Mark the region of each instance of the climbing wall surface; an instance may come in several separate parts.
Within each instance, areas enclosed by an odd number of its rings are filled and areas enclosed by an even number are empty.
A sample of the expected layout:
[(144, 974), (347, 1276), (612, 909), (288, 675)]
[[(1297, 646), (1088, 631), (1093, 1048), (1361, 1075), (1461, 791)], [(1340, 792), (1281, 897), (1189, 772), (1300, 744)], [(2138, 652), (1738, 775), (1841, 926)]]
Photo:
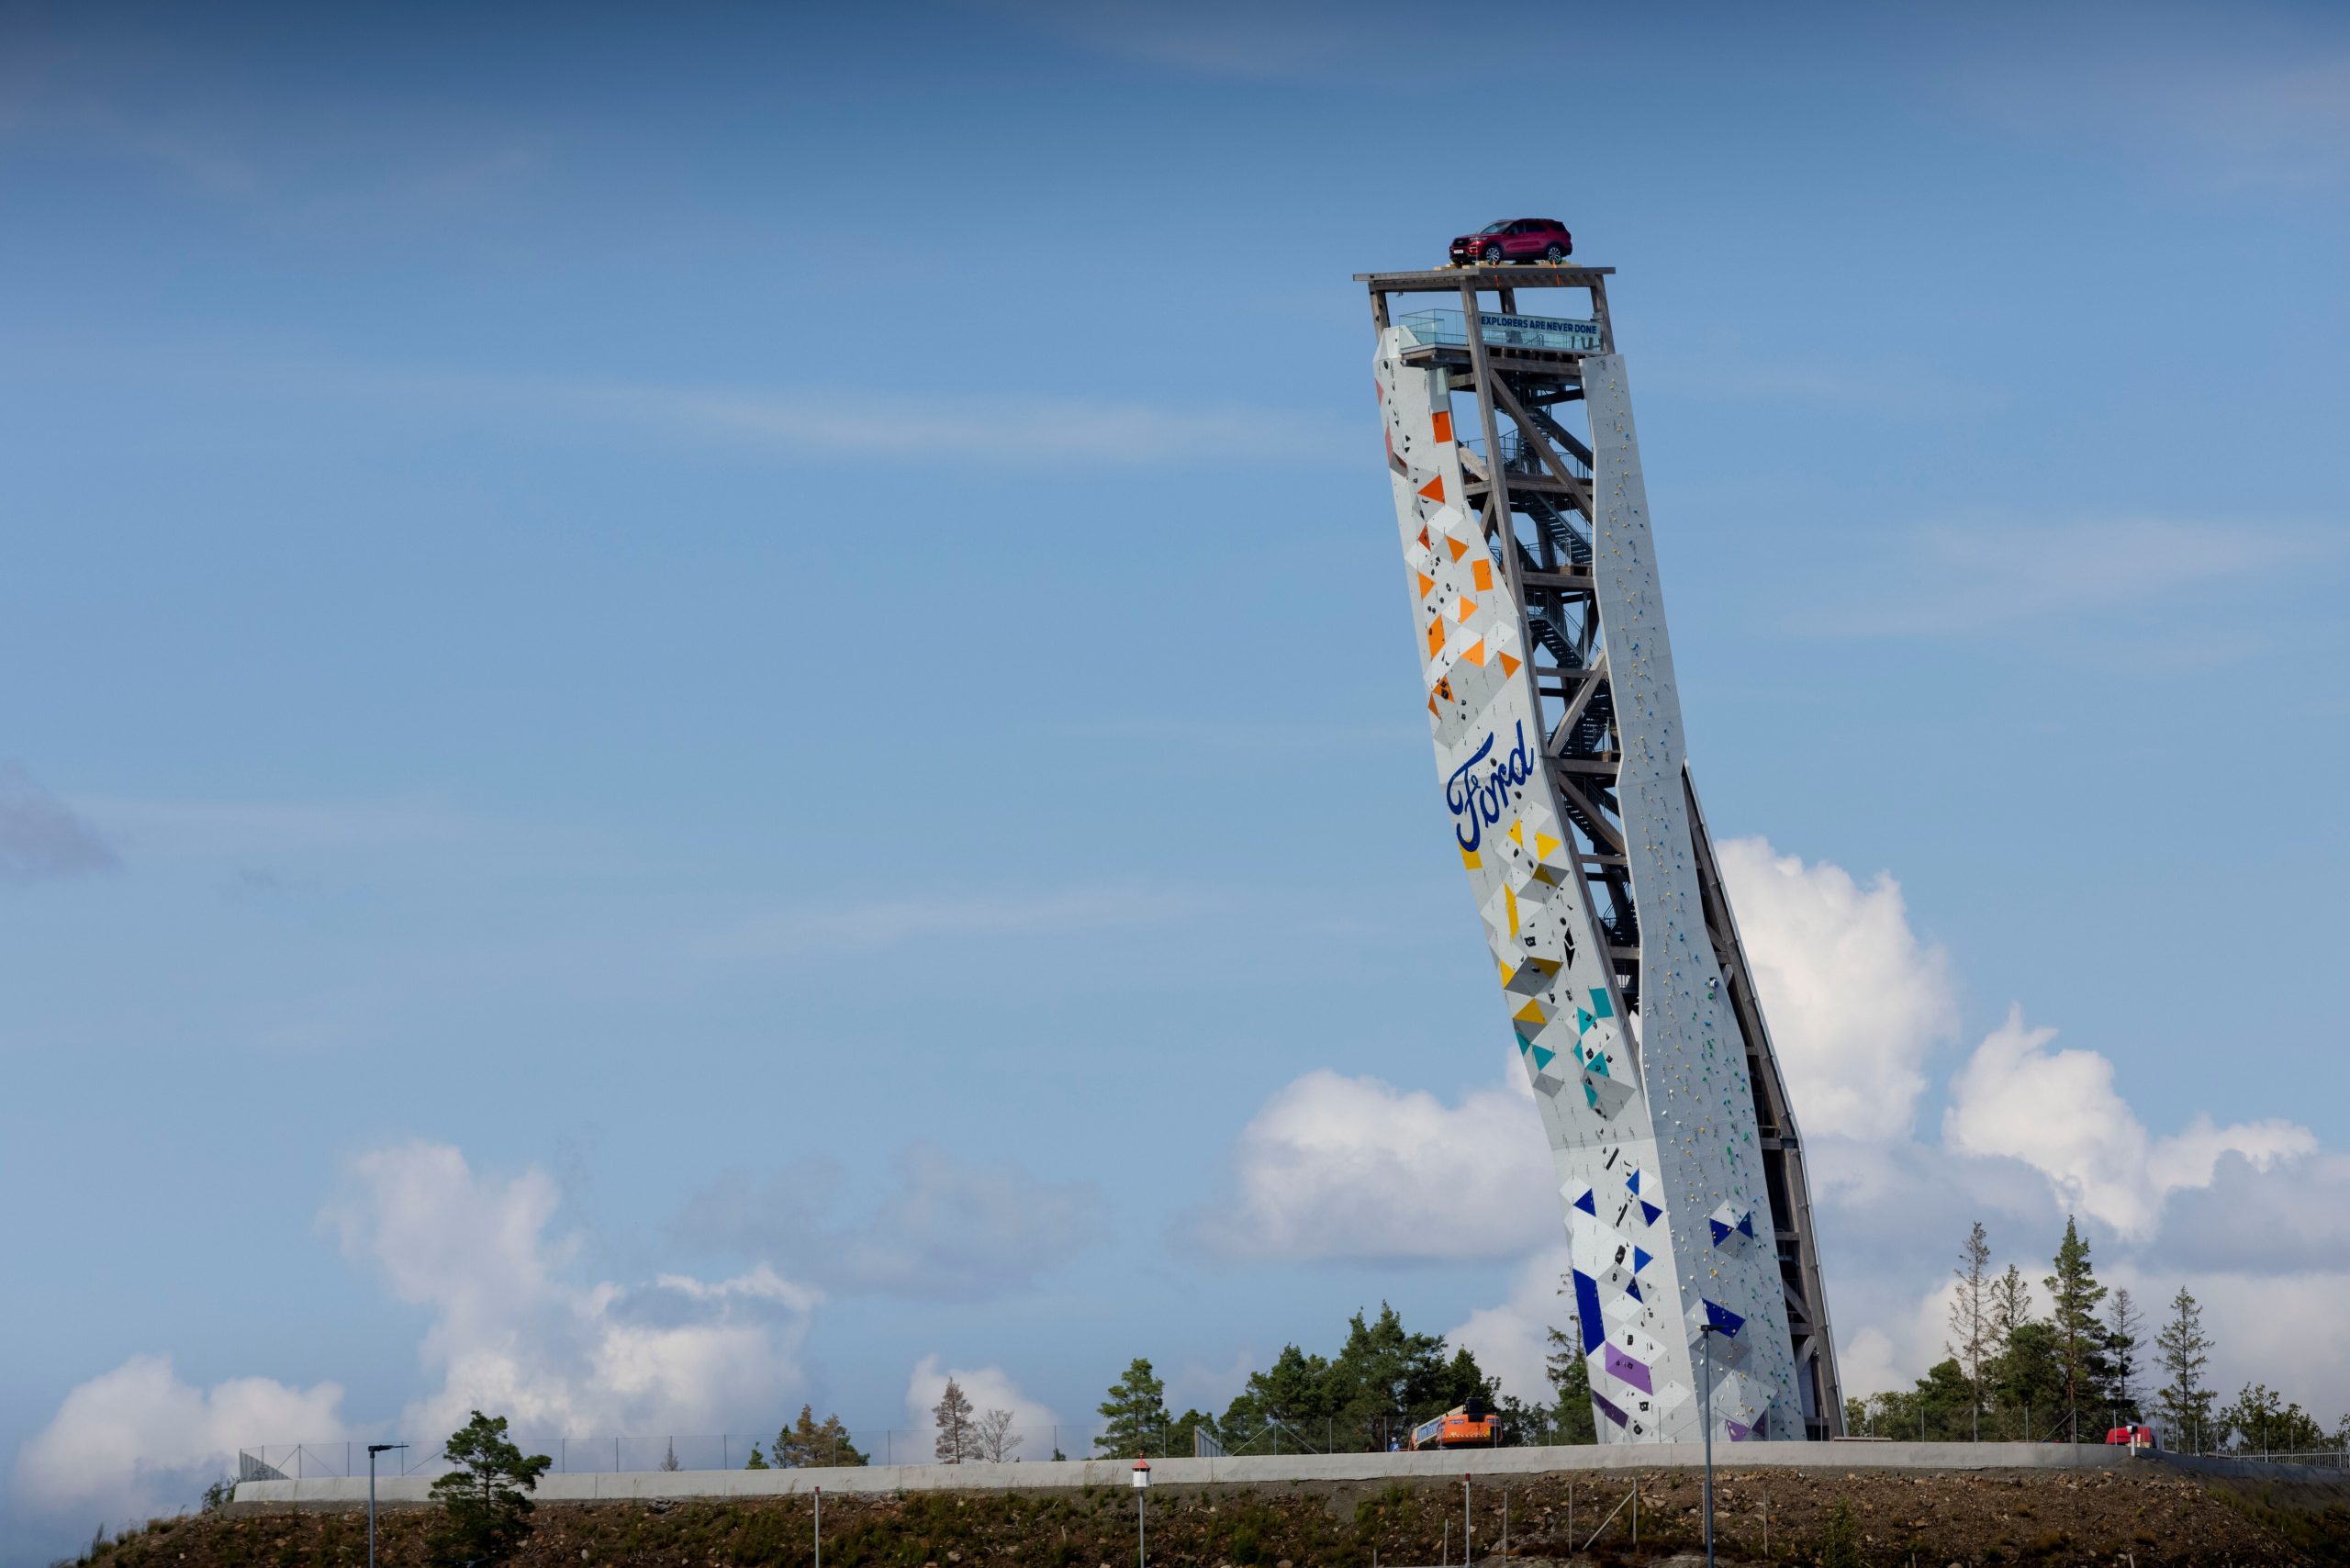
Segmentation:
[[(1468, 505), (1442, 372), (1404, 364), (1399, 332), (1382, 331), (1375, 367), (1443, 797), (1483, 922), (1522, 1059), (1536, 1093), (1566, 1215), (1573, 1296), (1604, 1441), (1695, 1440), (1705, 1409), (1721, 1440), (1804, 1436), (1743, 1052), (1706, 936), (1682, 784), (1684, 752), (1621, 358), (1584, 359), (1594, 434), (1595, 587), (1624, 740), (1622, 810), (1643, 935), (1641, 1018), (1628, 1018), (1550, 775), (1522, 608), (1482, 520)], [(1713, 1325), (1713, 1384), (1700, 1404), (1700, 1329)]]

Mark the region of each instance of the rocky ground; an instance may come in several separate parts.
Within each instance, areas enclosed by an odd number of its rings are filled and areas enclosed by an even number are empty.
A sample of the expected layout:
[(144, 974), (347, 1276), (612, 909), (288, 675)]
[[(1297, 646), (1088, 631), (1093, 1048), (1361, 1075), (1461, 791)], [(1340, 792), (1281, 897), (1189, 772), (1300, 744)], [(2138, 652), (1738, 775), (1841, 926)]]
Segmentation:
[[(2148, 1462), (2129, 1472), (1807, 1473), (1722, 1470), (1717, 1476), (1718, 1554), (1725, 1563), (1818, 1564), (1836, 1506), (1849, 1507), (1860, 1562), (1886, 1568), (1989, 1568), (2000, 1564), (2350, 1564), (2350, 1486), (2218, 1482)], [(1263, 1488), (1162, 1487), (1149, 1496), (1149, 1560), (1170, 1568), (1362, 1568), (1462, 1562), (1463, 1496), (1460, 1484), (1411, 1486), (1300, 1483)], [(835, 1568), (1120, 1568), (1136, 1561), (1135, 1499), (1124, 1487), (1051, 1494), (921, 1494), (825, 1500), (823, 1561)], [(1702, 1542), (1698, 1477), (1686, 1471), (1639, 1474), (1636, 1541), (1631, 1476), (1544, 1478), (1475, 1488), (1467, 1501), (1475, 1558), (1498, 1563), (1505, 1548), (1509, 1563), (1666, 1564)], [(523, 1563), (532, 1568), (604, 1564), (665, 1568), (813, 1564), (811, 1508), (805, 1499), (542, 1506)], [(308, 1568), (366, 1562), (364, 1514), (230, 1511), (156, 1523), (84, 1558), (115, 1568)], [(430, 1510), (400, 1509), (380, 1516), (379, 1559), (386, 1568), (425, 1568)]]

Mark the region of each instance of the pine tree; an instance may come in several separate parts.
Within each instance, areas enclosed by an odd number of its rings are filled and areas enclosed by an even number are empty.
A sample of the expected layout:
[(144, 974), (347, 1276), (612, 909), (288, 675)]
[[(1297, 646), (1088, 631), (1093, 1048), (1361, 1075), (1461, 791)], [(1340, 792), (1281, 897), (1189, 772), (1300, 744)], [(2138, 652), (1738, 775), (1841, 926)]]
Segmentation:
[(2161, 1415), (2170, 1430), (2164, 1439), (2165, 1444), (2183, 1444), (2199, 1452), (2211, 1442), (2210, 1426), (2214, 1392), (2203, 1384), (2203, 1372), (2213, 1342), (2202, 1332), (2200, 1303), (2182, 1285), (2171, 1304), (2171, 1315), (2155, 1339), (2160, 1363), (2167, 1380), (2157, 1394)]
[(2042, 1281), (2052, 1298), (2052, 1316), (2062, 1372), (2062, 1392), (2073, 1442), (2078, 1442), (2078, 1410), (2081, 1400), (2093, 1395), (2105, 1372), (2104, 1347), (2105, 1330), (2095, 1311), (2108, 1292), (2096, 1280), (2089, 1260), (2089, 1245), (2080, 1237), (2074, 1216), (2068, 1215), (2066, 1230), (2053, 1261), (2055, 1272)]
[[(1571, 1312), (1569, 1328), (1550, 1327), (1546, 1332), (1550, 1350), (1545, 1361), (1545, 1372), (1557, 1395), (1552, 1419), (1553, 1441), (1561, 1444), (1592, 1444), (1598, 1440), (1579, 1315)], [(1560, 1294), (1566, 1295), (1571, 1288), (1562, 1275)]]
[(1992, 1297), (1995, 1285), (1988, 1273), (1990, 1256), (1985, 1226), (1975, 1221), (1962, 1247), (1961, 1264), (1954, 1271), (1961, 1286), (1950, 1307), (1949, 1322), (1956, 1339), (1946, 1346), (1965, 1373), (1971, 1391), (1971, 1436), (1980, 1440), (1980, 1414), (1983, 1401), (1984, 1364), (1994, 1352), (1995, 1326)]
[(2019, 1267), (2011, 1262), (1993, 1285), (1991, 1294), (1992, 1325), (1998, 1350), (2004, 1350), (2009, 1339), (2016, 1330), (2032, 1321), (2028, 1284)]
[(770, 1451), (777, 1468), (836, 1467), (860, 1467), (869, 1463), (868, 1457), (854, 1446), (848, 1431), (836, 1414), (828, 1415), (821, 1423), (813, 1419), (811, 1405), (804, 1404), (797, 1422), (779, 1430)]
[(755, 1442), (752, 1447), (749, 1458), (744, 1467), (745, 1470), (767, 1470), (771, 1468), (758, 1443)]
[(460, 1467), (432, 1483), (430, 1495), (443, 1510), (427, 1539), (431, 1560), (437, 1564), (499, 1564), (520, 1553), (532, 1530), (534, 1505), (528, 1494), (554, 1462), (548, 1455), (525, 1456), (507, 1437), (507, 1417), (488, 1418), (477, 1409), (444, 1447), (444, 1455)]
[(2309, 1453), (2327, 1444), (2322, 1428), (2295, 1403), (2286, 1402), (2279, 1394), (2256, 1382), (2245, 1386), (2234, 1403), (2219, 1413), (2213, 1422), (2218, 1432), (2230, 1435), (2236, 1449), (2265, 1454), (2289, 1455)]
[(2127, 1287), (2116, 1287), (2109, 1302), (2106, 1327), (2109, 1374), (2109, 1392), (2115, 1406), (2133, 1423), (2138, 1419), (2140, 1409), (2136, 1385), (2142, 1363), (2139, 1350), (2143, 1316)]
[(1117, 1457), (1142, 1457), (1152, 1444), (1163, 1445), (1169, 1417), (1164, 1403), (1164, 1383), (1154, 1374), (1148, 1359), (1136, 1358), (1119, 1381), (1108, 1389), (1106, 1399), (1098, 1408), (1106, 1427), (1095, 1444), (1101, 1453)]
[(939, 1462), (960, 1463), (976, 1457), (976, 1434), (973, 1428), (973, 1406), (955, 1378), (948, 1377), (939, 1403), (933, 1408), (937, 1435), (934, 1445), (934, 1456)]

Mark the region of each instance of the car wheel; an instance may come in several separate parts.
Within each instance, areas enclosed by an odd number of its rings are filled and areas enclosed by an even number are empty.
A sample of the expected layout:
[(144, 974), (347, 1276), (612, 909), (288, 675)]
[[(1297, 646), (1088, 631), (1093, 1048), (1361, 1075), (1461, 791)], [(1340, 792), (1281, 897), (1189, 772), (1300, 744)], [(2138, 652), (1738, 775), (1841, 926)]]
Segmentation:
[(1498, 243), (1487, 245), (1483, 253), (1483, 259), (1486, 264), (1500, 264), (1504, 259), (1504, 250)]
[(1548, 247), (1545, 252), (1545, 260), (1553, 264), (1560, 263), (1564, 257), (1564, 252), (1560, 245), (1554, 242)]

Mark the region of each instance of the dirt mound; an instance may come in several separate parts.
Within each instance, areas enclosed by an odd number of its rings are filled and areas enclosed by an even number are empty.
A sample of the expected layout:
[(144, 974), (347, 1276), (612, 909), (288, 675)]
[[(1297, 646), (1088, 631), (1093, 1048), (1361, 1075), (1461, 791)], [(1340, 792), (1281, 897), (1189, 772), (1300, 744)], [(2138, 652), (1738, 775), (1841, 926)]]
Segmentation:
[[(1994, 1568), (1999, 1564), (2350, 1564), (2350, 1489), (2206, 1480), (2152, 1463), (2125, 1472), (1717, 1472), (1717, 1549), (1725, 1562), (1816, 1563), (1837, 1505), (1849, 1508), (1862, 1562), (1893, 1568)], [(1546, 1477), (1472, 1488), (1465, 1503), (1460, 1483), (1376, 1486), (1361, 1483), (1165, 1488), (1149, 1496), (1149, 1559), (1170, 1568), (1348, 1568), (1460, 1561), (1464, 1524), (1478, 1560), (1507, 1558), (1512, 1562), (1661, 1563), (1700, 1544), (1699, 1477), (1683, 1470)], [(928, 1493), (825, 1500), (823, 1561), (834, 1568), (1120, 1567), (1136, 1560), (1135, 1502), (1125, 1488), (1099, 1487), (1059, 1494)], [(811, 1506), (804, 1497), (543, 1506), (522, 1563), (531, 1568), (608, 1564), (639, 1568), (794, 1567), (813, 1562)], [(364, 1513), (230, 1511), (158, 1523), (104, 1550), (95, 1560), (115, 1568), (290, 1568), (365, 1563)], [(386, 1568), (423, 1568), (431, 1511), (407, 1507), (380, 1516), (379, 1559)]]

